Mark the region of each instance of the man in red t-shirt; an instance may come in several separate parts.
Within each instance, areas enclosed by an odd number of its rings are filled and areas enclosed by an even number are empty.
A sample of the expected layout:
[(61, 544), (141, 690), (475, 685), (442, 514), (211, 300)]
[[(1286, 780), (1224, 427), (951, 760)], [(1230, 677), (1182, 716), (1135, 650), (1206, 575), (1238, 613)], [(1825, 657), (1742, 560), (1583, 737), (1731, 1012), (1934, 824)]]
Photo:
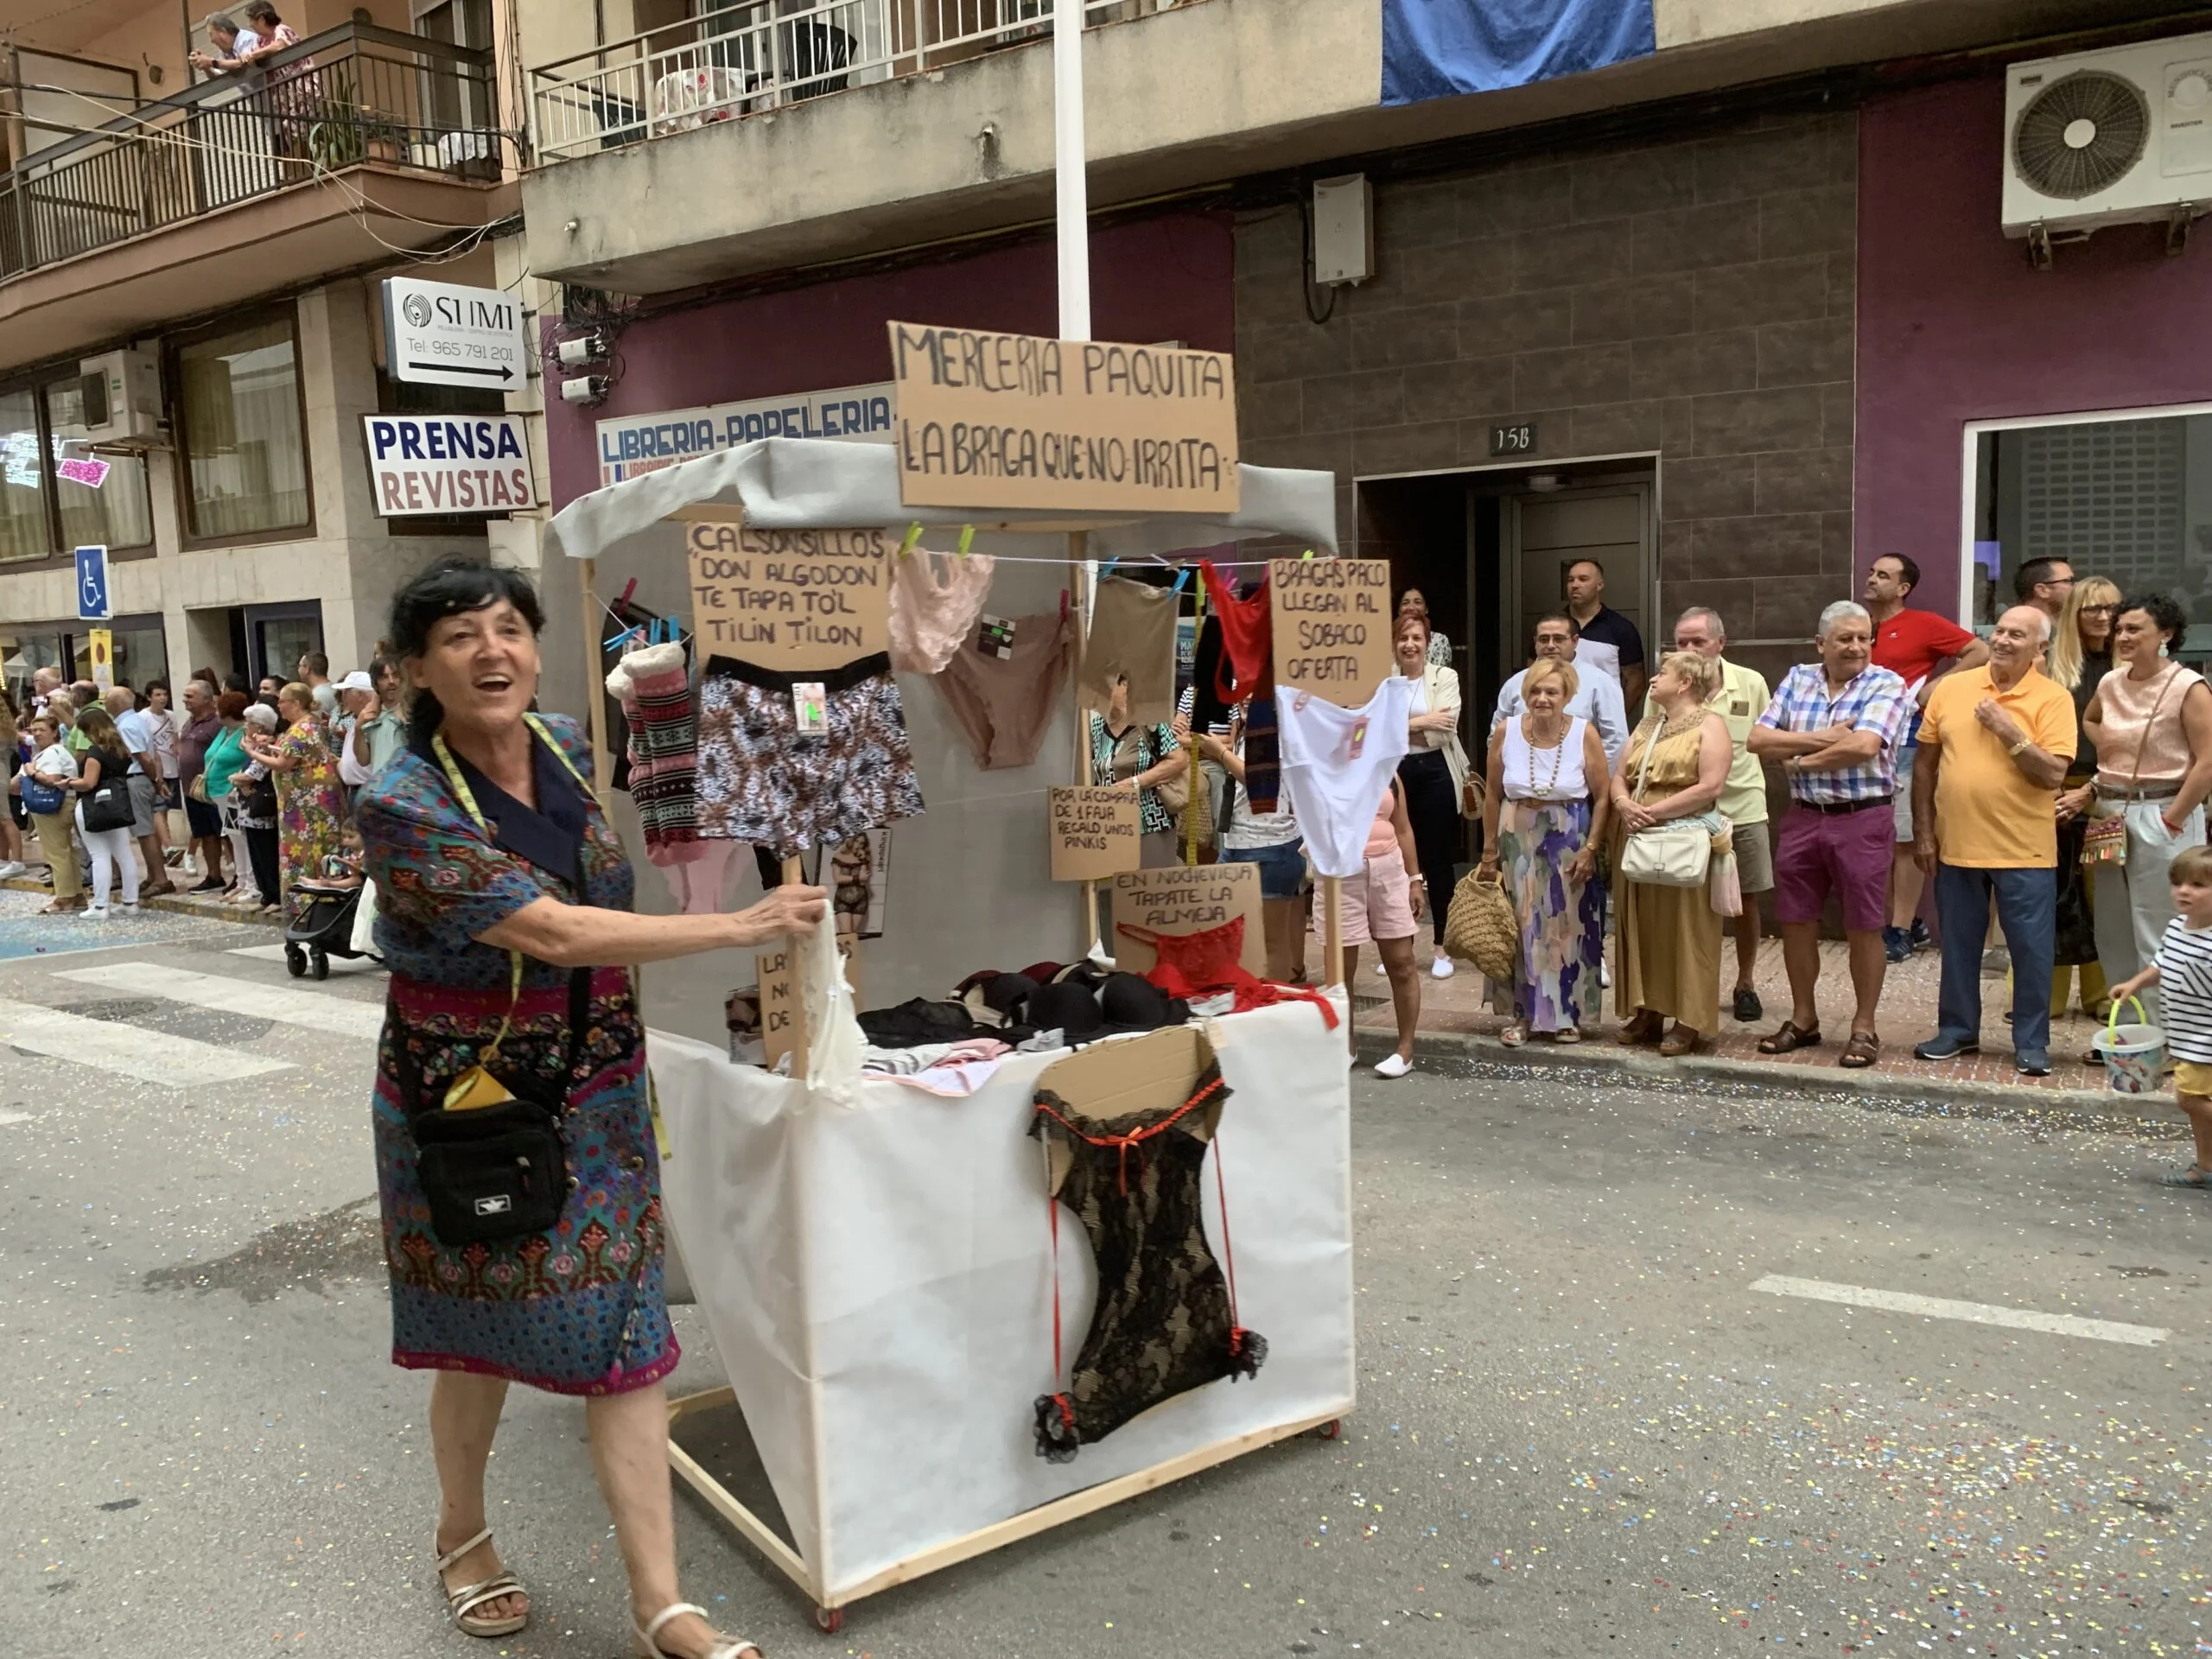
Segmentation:
[(1935, 683), (1947, 672), (1980, 665), (1989, 658), (1988, 646), (1972, 632), (1930, 611), (1907, 608), (1906, 599), (1921, 580), (1919, 566), (1908, 556), (1891, 552), (1875, 559), (1864, 586), (1863, 598), (1876, 626), (1872, 662), (1903, 677), (1915, 701), (1915, 711), (1897, 756), (1889, 926), (1885, 929), (1885, 952), (1890, 962), (1904, 962), (1927, 936), (1916, 919), (1924, 876), (1912, 855), (1912, 765), (1919, 710), (1925, 708)]

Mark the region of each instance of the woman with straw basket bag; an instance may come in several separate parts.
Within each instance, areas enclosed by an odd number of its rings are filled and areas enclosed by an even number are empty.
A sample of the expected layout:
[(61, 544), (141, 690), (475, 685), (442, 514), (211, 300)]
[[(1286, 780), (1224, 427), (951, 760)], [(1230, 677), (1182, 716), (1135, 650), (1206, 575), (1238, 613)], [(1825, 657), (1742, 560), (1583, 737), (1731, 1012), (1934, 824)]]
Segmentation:
[(1502, 1039), (1510, 1047), (1522, 1045), (1532, 1031), (1563, 1045), (1580, 1040), (1582, 1023), (1601, 1014), (1605, 890), (1596, 875), (1597, 851), (1609, 819), (1606, 760), (1599, 734), (1587, 721), (1564, 713), (1580, 685), (1574, 664), (1543, 658), (1529, 670), (1521, 687), (1525, 712), (1500, 724), (1491, 737), (1484, 800), (1484, 855), (1453, 899), (1454, 923), (1462, 903), (1510, 908), (1511, 950), (1504, 966), (1475, 958), (1488, 976), (1492, 1007), (1510, 1017)]

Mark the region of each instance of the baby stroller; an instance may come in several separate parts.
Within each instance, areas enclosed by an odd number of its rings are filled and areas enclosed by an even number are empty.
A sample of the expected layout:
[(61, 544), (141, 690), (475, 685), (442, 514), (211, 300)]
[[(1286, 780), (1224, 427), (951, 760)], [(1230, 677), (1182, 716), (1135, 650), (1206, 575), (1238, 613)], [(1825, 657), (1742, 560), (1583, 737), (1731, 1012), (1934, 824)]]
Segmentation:
[(327, 979), (330, 956), (355, 959), (367, 953), (356, 950), (351, 944), (356, 913), (364, 888), (358, 883), (343, 886), (297, 881), (289, 897), (284, 944), (286, 967), (294, 978), (312, 976), (317, 982)]

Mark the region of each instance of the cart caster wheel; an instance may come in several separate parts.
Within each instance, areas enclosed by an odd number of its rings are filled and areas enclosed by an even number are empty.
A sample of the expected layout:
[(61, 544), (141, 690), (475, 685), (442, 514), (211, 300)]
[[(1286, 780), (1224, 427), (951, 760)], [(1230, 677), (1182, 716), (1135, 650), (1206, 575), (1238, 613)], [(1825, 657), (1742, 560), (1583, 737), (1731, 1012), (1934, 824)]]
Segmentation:
[(1340, 1420), (1332, 1420), (1318, 1427), (1313, 1432), (1316, 1437), (1324, 1440), (1335, 1440), (1340, 1436), (1342, 1425)]
[(318, 949), (312, 953), (311, 962), (312, 977), (317, 981), (327, 980), (330, 970), (328, 957), (324, 950)]
[(287, 944), (285, 948), (285, 961), (289, 974), (295, 978), (306, 976), (308, 969), (306, 953), (297, 946)]
[(844, 1621), (844, 1611), (842, 1608), (828, 1608), (817, 1605), (814, 1611), (814, 1621), (820, 1630), (826, 1635), (836, 1635), (842, 1630)]

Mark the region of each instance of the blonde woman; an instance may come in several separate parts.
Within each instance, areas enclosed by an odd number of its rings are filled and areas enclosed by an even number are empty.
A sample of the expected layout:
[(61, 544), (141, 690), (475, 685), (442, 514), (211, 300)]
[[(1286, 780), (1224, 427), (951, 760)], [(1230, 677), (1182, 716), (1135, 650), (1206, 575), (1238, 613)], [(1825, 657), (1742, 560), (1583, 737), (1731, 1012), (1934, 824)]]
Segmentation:
[(1491, 982), (1492, 1005), (1510, 1016), (1502, 1039), (1508, 1046), (1521, 1046), (1533, 1031), (1562, 1045), (1580, 1041), (1582, 1022), (1600, 1014), (1605, 890), (1594, 874), (1610, 807), (1605, 750), (1594, 726), (1564, 711), (1580, 685), (1578, 670), (1568, 663), (1541, 658), (1528, 670), (1520, 690), (1525, 712), (1498, 725), (1491, 741), (1484, 798), (1484, 852), (1478, 868), (1485, 881), (1501, 873), (1518, 925), (1519, 944), (1511, 982)]
[[(1623, 1045), (1657, 1043), (1663, 1056), (1688, 1054), (1716, 1032), (1722, 927), (1705, 886), (1679, 887), (1620, 880), (1616, 1006), (1630, 1015), (1618, 1036)], [(1720, 687), (1721, 664), (1693, 651), (1668, 652), (1649, 689), (1655, 712), (1638, 726), (1611, 777), (1611, 798), (1618, 820), (1617, 850), (1635, 835), (1665, 823), (1713, 815), (1733, 760), (1733, 745), (1725, 720), (1705, 707)]]
[[(2094, 913), (2094, 880), (2080, 860), (2097, 768), (2096, 747), (2081, 724), (2102, 679), (2113, 666), (2112, 636), (2122, 592), (2110, 579), (2094, 575), (2077, 579), (2062, 611), (2049, 657), (2050, 677), (2073, 696), (2078, 744), (2056, 803), (2058, 832), (2056, 950), (2050, 1006), (2053, 1014), (2063, 1014), (2077, 982), (2082, 1013), (2101, 1021), (2110, 1009), (2106, 979), (2098, 956)], [(2101, 1057), (2091, 1053), (2084, 1058), (2101, 1066)]]

